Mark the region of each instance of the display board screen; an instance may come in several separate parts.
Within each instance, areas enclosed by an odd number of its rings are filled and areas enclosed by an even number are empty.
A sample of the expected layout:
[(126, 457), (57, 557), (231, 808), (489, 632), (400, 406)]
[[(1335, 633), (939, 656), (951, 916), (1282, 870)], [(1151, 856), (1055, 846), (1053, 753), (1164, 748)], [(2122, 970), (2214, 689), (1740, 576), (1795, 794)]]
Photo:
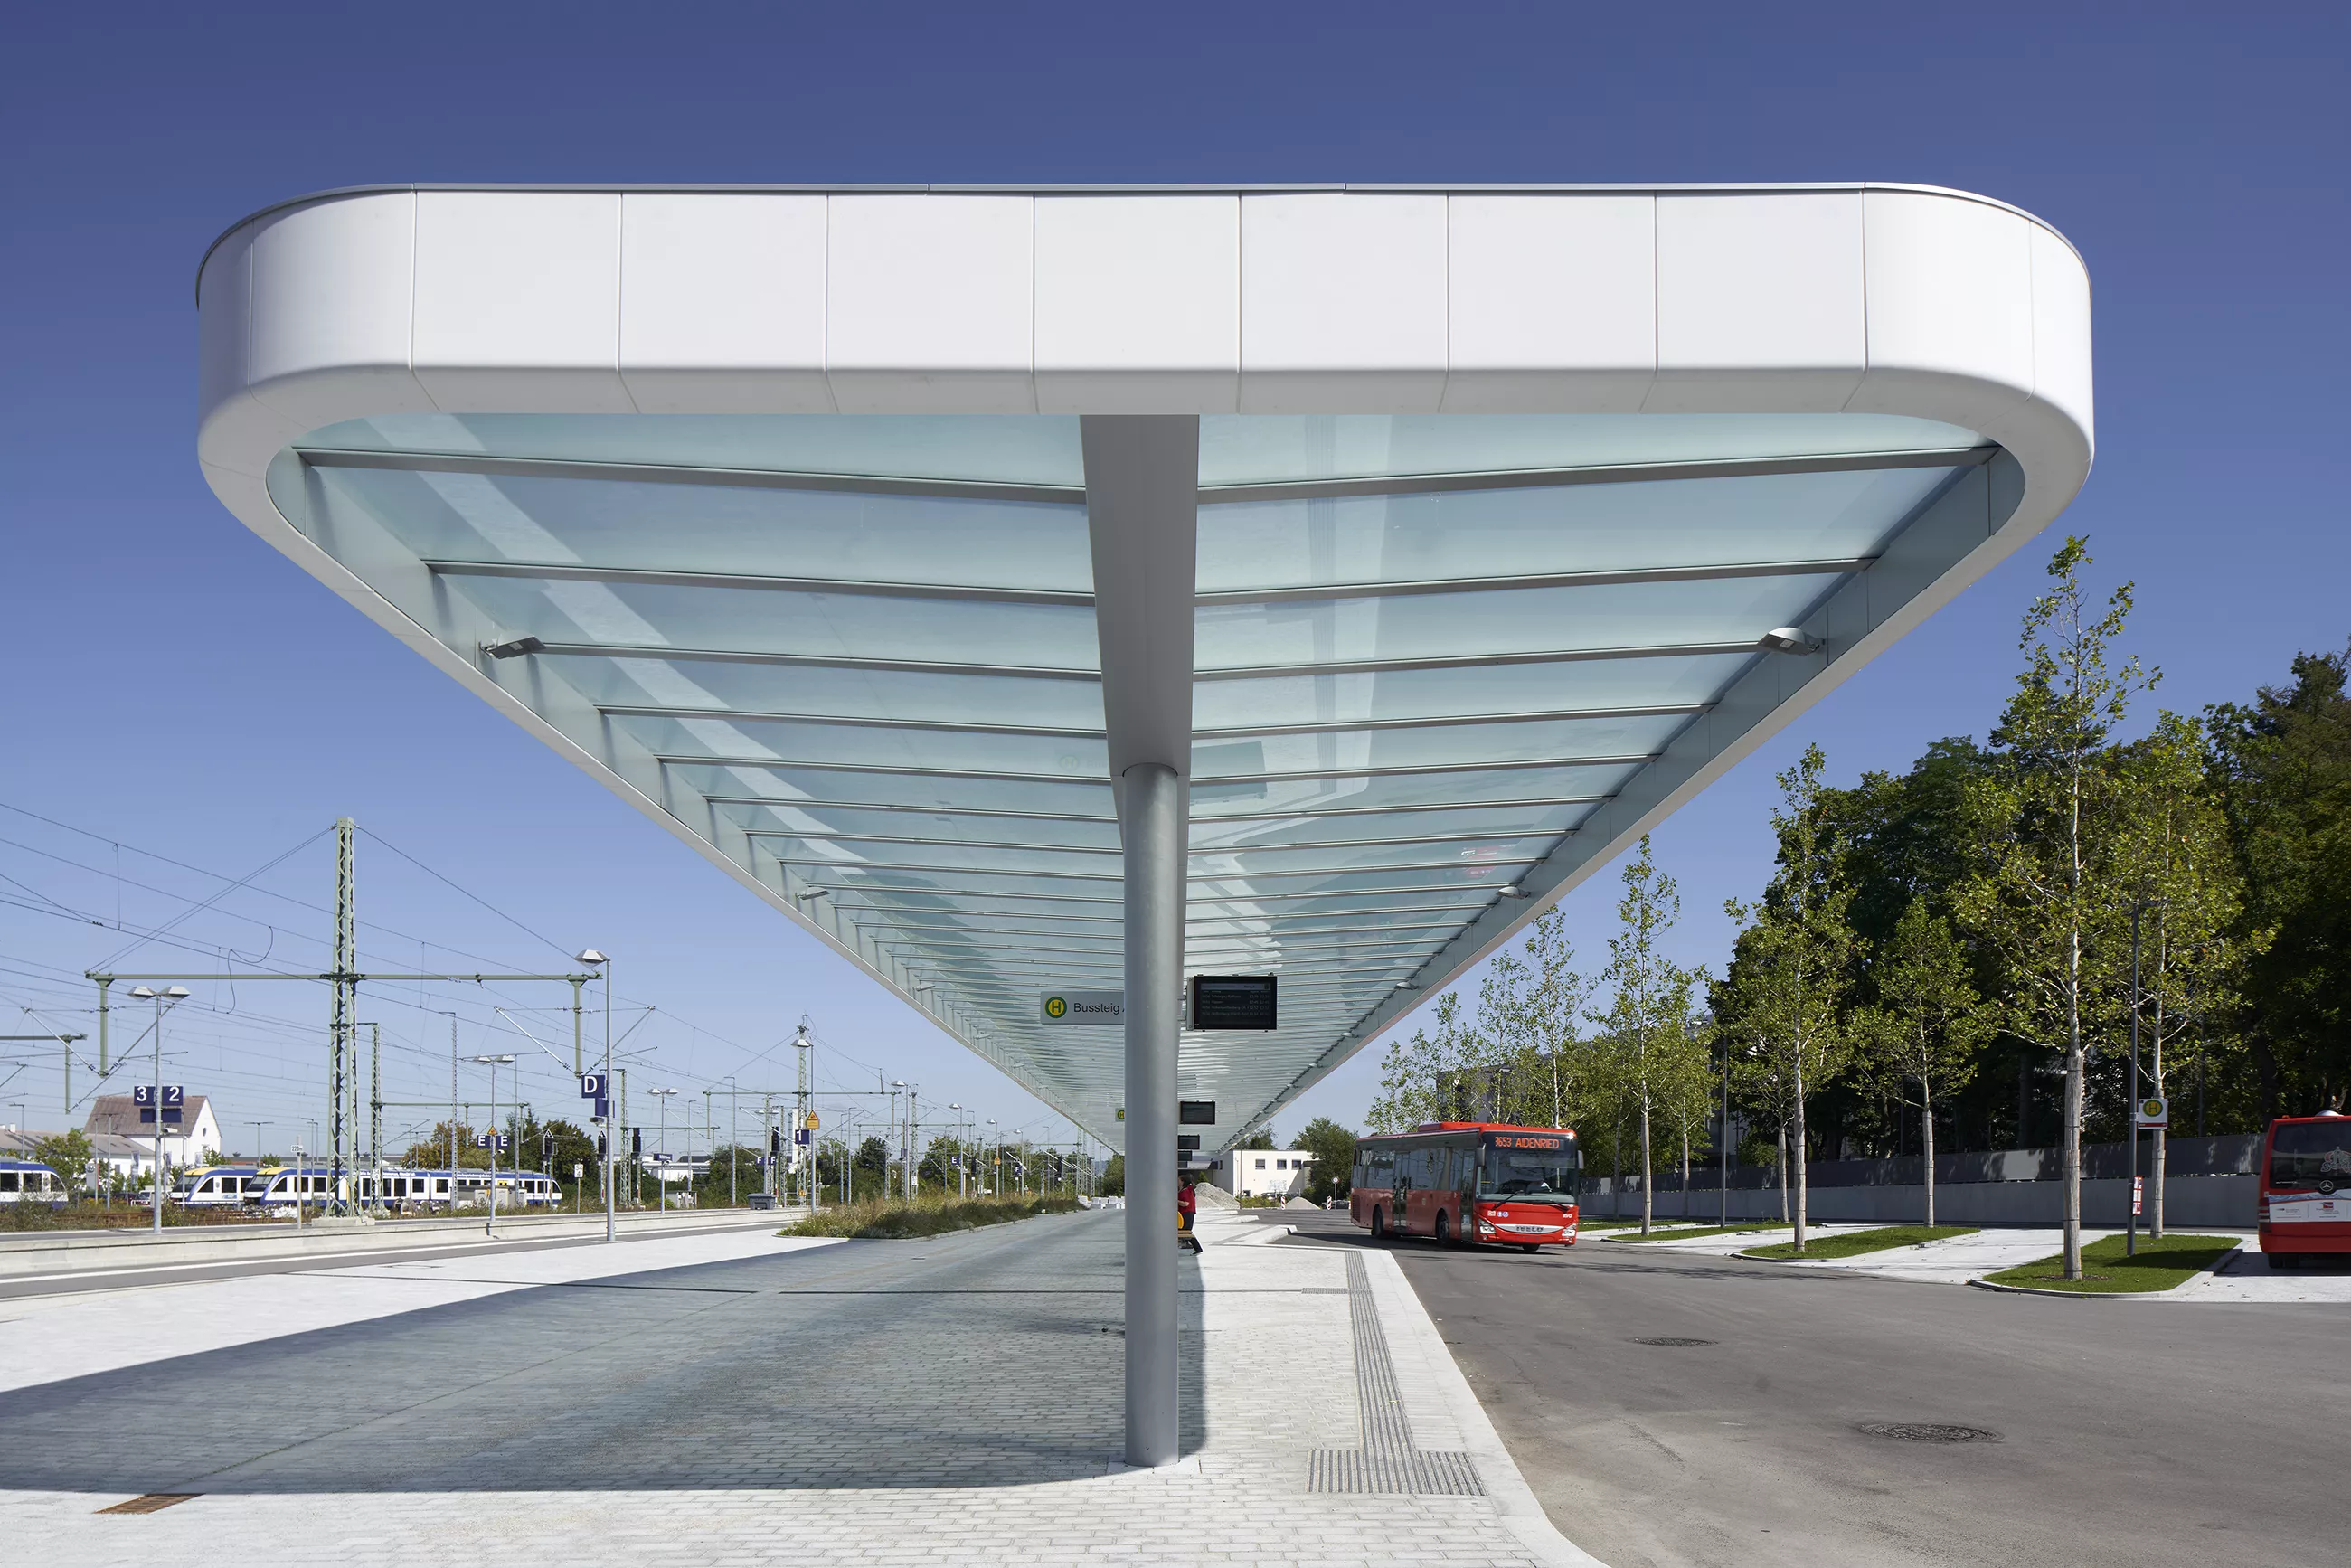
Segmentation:
[(1192, 983), (1191, 1028), (1199, 1030), (1274, 1030), (1277, 1027), (1277, 977), (1273, 976), (1194, 976)]

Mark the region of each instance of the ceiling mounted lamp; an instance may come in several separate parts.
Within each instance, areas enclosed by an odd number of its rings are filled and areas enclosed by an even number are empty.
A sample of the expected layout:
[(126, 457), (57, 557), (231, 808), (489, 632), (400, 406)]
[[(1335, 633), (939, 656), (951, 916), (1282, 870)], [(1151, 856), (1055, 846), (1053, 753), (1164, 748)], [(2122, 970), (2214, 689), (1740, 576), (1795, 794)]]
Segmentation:
[(486, 646), (484, 651), (490, 658), (502, 661), (543, 652), (545, 644), (541, 639), (534, 635), (527, 635), (517, 639)]
[(1824, 645), (1823, 641), (1809, 635), (1797, 627), (1782, 626), (1769, 631), (1759, 640), (1762, 647), (1768, 650), (1798, 654), (1808, 654), (1819, 652)]

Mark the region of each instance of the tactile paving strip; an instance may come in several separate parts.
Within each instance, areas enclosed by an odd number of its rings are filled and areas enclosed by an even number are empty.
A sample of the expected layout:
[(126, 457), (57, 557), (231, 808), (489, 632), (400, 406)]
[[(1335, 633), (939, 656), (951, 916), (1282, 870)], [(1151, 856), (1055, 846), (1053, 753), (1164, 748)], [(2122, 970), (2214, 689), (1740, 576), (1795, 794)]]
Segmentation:
[(1466, 1453), (1423, 1450), (1416, 1446), (1362, 1257), (1352, 1253), (1347, 1256), (1348, 1291), (1363, 1441), (1361, 1449), (1317, 1449), (1310, 1456), (1309, 1492), (1477, 1496), (1483, 1488)]

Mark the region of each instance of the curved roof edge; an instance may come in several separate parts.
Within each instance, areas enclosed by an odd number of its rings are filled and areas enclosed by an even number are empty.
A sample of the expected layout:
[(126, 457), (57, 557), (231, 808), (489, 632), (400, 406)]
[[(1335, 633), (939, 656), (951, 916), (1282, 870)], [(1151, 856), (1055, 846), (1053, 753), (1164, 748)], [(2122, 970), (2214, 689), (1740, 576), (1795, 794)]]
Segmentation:
[(1813, 192), (1876, 189), (1936, 194), (1980, 203), (2014, 214), (2049, 233), (2082, 259), (2079, 248), (2058, 228), (2029, 210), (1998, 198), (1961, 189), (1914, 183), (1825, 181), (1757, 183), (385, 183), (327, 188), (280, 200), (247, 214), (217, 234), (200, 258), (194, 286), (200, 298), (203, 271), (215, 251), (240, 229), (279, 213), (348, 197), (401, 192), (527, 192), (860, 194), (892, 193), (1084, 194), (1229, 193), (1343, 192), (1432, 193), (1607, 193)]

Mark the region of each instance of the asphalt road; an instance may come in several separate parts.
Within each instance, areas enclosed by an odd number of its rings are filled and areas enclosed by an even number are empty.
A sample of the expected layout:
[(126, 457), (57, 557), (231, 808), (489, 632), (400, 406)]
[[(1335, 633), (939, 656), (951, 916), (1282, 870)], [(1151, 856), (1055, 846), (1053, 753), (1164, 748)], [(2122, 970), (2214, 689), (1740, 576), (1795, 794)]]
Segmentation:
[[(2044, 1299), (1604, 1244), (1590, 1238), (1565, 1254), (1441, 1250), (1426, 1242), (1389, 1243), (1543, 1506), (1568, 1537), (1614, 1568), (1984, 1564), (2005, 1568), (2318, 1563), (2351, 1560), (2342, 1436), (2351, 1406), (2351, 1305), (2224, 1305)], [(1281, 1215), (1301, 1233), (1285, 1245), (1373, 1246), (1341, 1216)], [(1962, 1443), (1904, 1441), (1863, 1430), (1880, 1422), (1971, 1427), (1997, 1437)]]

